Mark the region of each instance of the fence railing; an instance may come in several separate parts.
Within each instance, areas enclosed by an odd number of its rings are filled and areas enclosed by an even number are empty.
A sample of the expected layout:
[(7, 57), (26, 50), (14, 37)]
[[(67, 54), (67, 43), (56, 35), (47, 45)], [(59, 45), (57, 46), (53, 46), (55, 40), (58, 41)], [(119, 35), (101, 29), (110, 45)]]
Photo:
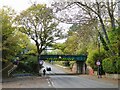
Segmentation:
[(8, 72), (8, 76), (10, 76), (10, 75), (17, 67), (17, 65), (14, 65)]
[(2, 77), (9, 77), (9, 76), (17, 67), (17, 65), (12, 64), (14, 63), (9, 63), (7, 66), (0, 70), (0, 73), (2, 73)]

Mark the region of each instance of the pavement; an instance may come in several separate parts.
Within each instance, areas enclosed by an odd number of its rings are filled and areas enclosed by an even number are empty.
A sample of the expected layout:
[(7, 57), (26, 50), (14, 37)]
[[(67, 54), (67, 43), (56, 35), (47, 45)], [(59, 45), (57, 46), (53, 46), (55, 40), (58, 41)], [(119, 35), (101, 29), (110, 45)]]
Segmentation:
[(2, 88), (51, 88), (52, 87), (49, 83), (49, 77), (45, 77), (33, 76), (25, 76), (21, 77), (18, 77), (6, 79), (3, 80), (2, 84)]
[(119, 85), (120, 87), (120, 80), (107, 78), (105, 77), (99, 78), (95, 75), (78, 75), (81, 77), (87, 78), (93, 80), (99, 81), (107, 83), (111, 83), (115, 85)]

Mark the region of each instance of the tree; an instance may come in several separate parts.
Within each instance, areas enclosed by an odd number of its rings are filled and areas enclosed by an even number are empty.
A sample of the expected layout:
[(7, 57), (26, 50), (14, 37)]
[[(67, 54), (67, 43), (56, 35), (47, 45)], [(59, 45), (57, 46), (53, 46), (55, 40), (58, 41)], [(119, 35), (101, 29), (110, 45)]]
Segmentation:
[(78, 48), (79, 39), (77, 34), (76, 36), (76, 33), (73, 33), (72, 35), (68, 37), (65, 43), (65, 46), (64, 53), (68, 54), (75, 55)]
[(20, 30), (27, 35), (34, 41), (37, 48), (38, 62), (40, 57), (40, 56), (43, 51), (54, 42), (59, 39), (62, 33), (60, 32), (62, 31), (57, 28), (58, 23), (54, 18), (53, 14), (52, 9), (51, 9), (47, 7), (46, 6), (46, 5), (35, 4), (33, 5), (16, 17), (17, 25), (18, 25)]
[(2, 61), (3, 65), (2, 63), (3, 69), (6, 65), (7, 64), (8, 64), (17, 57), (18, 57), (18, 53), (19, 55), (22, 51), (24, 47), (26, 47), (27, 44), (31, 42), (30, 41), (28, 37), (24, 34), (18, 31), (17, 32), (17, 28), (13, 26), (15, 13), (13, 9), (6, 7), (2, 7), (4, 8), (0, 9), (0, 15), (2, 16), (2, 20), (1, 21), (2, 27), (1, 31), (2, 29), (2, 51), (1, 49), (2, 53)]
[(2, 23), (1, 21), (2, 27), (2, 56), (3, 60), (1, 61), (6, 62), (7, 62), (11, 60), (15, 55), (16, 52), (14, 51), (16, 47), (16, 49), (17, 49), (16, 45), (17, 47), (16, 43), (17, 44), (15, 39), (13, 37), (15, 29), (16, 28), (12, 27), (13, 17), (11, 17), (15, 14), (14, 10), (11, 10), (13, 9), (6, 7), (2, 7), (4, 8), (0, 9), (0, 14), (2, 17), (2, 21), (1, 19)]
[[(109, 23), (111, 24), (111, 28), (114, 29), (115, 29), (116, 25), (115, 23), (116, 23), (115, 11), (116, 5), (120, 2), (113, 2), (113, 0), (109, 0), (109, 1), (107, 0), (107, 2), (105, 1), (100, 1), (96, 0), (95, 2), (78, 1), (74, 1), (74, 0), (70, 2), (54, 3), (53, 6), (57, 6), (55, 8), (56, 12), (65, 11), (65, 8), (67, 13), (64, 12), (65, 16), (67, 16), (67, 17), (61, 19), (63, 20), (60, 20), (68, 23), (78, 23), (82, 24), (83, 23), (87, 23), (85, 22), (89, 20), (93, 20), (93, 19), (98, 21), (98, 26), (101, 26), (102, 27), (100, 31), (99, 32), (99, 37), (101, 36), (104, 41), (103, 46), (107, 47), (106, 51), (110, 51), (112, 55), (115, 55), (115, 53), (111, 46), (111, 45), (108, 35), (108, 31), (106, 27)], [(71, 16), (70, 13), (67, 12), (67, 8), (68, 10), (69, 11), (73, 11), (71, 10), (69, 9), (72, 7), (78, 7), (76, 8), (80, 10), (81, 11), (75, 11), (78, 13), (75, 13), (75, 14)], [(74, 11), (77, 9), (73, 8), (73, 10)], [(66, 14), (68, 13), (69, 14), (68, 16)], [(76, 17), (78, 18), (75, 18)], [(106, 24), (107, 22), (107, 25)], [(104, 44), (105, 43), (107, 44)]]
[(109, 37), (110, 37), (111, 43), (113, 45), (111, 45), (117, 56), (120, 56), (120, 26), (117, 26), (119, 27), (115, 27), (117, 28), (113, 30), (108, 33)]

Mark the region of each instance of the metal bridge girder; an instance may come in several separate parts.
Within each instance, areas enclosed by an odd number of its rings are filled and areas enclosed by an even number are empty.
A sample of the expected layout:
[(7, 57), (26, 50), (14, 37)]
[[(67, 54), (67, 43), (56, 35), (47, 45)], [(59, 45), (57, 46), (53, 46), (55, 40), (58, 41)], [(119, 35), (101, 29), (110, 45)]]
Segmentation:
[(86, 61), (87, 57), (87, 55), (41, 55), (40, 58), (40, 60), (51, 60), (49, 59), (58, 60), (64, 60), (62, 61), (67, 60), (73, 61), (71, 60), (80, 61)]

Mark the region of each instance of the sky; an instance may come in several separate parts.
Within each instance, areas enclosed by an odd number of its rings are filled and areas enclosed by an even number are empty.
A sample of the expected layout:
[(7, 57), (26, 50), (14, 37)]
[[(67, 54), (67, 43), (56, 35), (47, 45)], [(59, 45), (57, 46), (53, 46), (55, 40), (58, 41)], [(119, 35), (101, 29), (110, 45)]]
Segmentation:
[(52, 0), (0, 0), (0, 8), (3, 6), (8, 6), (14, 9), (15, 11), (19, 13), (20, 12), (23, 10), (27, 9), (32, 3), (36, 2), (42, 4), (47, 4), (48, 6), (54, 1)]

